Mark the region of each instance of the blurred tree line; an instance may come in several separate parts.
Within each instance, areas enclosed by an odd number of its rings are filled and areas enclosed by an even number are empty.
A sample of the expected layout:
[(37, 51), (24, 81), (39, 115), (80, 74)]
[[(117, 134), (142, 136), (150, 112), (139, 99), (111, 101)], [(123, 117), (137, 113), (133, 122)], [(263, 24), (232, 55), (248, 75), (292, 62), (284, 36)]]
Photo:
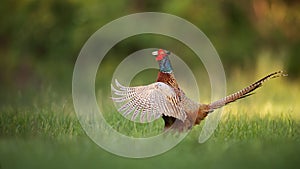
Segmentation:
[[(22, 89), (29, 86), (35, 88), (48, 85), (66, 87), (71, 87), (72, 73), (74, 64), (82, 46), (94, 32), (107, 23), (122, 16), (138, 12), (144, 12), (148, 11), (170, 13), (183, 18), (194, 24), (206, 34), (217, 50), (227, 71), (234, 67), (245, 67), (252, 68), (254, 61), (249, 65), (249, 61), (256, 60), (260, 51), (267, 50), (275, 57), (281, 59), (290, 75), (295, 78), (300, 74), (300, 32), (300, 1), (294, 0), (251, 0), (245, 1), (231, 0), (227, 1), (177, 0), (160, 1), (144, 0), (125, 0), (121, 1), (101, 0), (88, 0), (84, 1), (74, 0), (20, 0), (16, 1), (4, 0), (0, 2), (0, 18), (1, 22), (0, 33), (0, 51), (1, 55), (0, 72), (1, 90), (16, 88)], [(137, 37), (122, 45), (116, 46), (115, 55), (126, 55), (143, 48), (161, 45), (165, 48), (174, 43), (157, 38), (151, 42), (151, 37)]]

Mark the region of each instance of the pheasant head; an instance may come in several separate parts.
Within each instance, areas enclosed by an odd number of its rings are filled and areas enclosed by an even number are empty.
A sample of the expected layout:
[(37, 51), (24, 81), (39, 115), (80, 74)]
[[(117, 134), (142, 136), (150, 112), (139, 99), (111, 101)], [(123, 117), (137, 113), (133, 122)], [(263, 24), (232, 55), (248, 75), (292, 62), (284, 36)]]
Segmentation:
[(170, 55), (170, 52), (166, 50), (160, 49), (159, 50), (152, 52), (152, 55), (156, 57), (156, 62), (157, 60), (159, 64), (159, 68), (161, 72), (166, 73), (172, 73), (173, 70), (168, 56)]

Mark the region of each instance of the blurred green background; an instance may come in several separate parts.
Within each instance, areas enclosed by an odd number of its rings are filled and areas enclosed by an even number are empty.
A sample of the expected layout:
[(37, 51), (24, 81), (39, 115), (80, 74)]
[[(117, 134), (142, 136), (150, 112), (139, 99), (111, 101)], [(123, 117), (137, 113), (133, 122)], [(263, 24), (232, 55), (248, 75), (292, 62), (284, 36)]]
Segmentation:
[[(259, 0), (251, 0), (242, 2), (235, 0), (214, 2), (187, 0), (182, 2), (173, 0), (159, 2), (147, 0), (143, 1), (135, 0), (115, 1), (103, 0), (99, 1), (93, 0), (82, 1), (74, 0), (55, 1), (49, 0), (29, 0), (9, 1), (5, 0), (0, 2), (0, 18), (1, 22), (0, 33), (0, 44), (1, 58), (0, 67), (1, 95), (10, 91), (22, 90), (28, 88), (39, 88), (43, 86), (51, 86), (55, 88), (70, 88), (73, 67), (81, 48), (90, 36), (103, 25), (122, 16), (137, 12), (154, 11), (173, 14), (183, 18), (194, 24), (205, 33), (217, 50), (225, 67), (226, 72), (229, 76), (233, 68), (253, 69), (257, 59), (265, 52), (269, 53), (271, 58), (281, 61), (285, 70), (289, 73), (291, 79), (298, 78), (300, 71), (298, 64), (300, 60), (300, 2), (295, 0), (275, 0), (271, 1)], [(125, 56), (136, 50), (148, 47), (159, 46), (160, 39), (151, 44), (152, 39), (141, 36), (126, 43), (113, 50), (115, 55)], [(164, 44), (166, 48), (172, 49), (174, 43)]]
[[(93, 168), (106, 167), (132, 168), (136, 166), (140, 168), (162, 167), (169, 168), (169, 161), (175, 161), (171, 166), (175, 168), (190, 166), (182, 161), (176, 161), (179, 155), (188, 153), (183, 149), (188, 150), (190, 156), (183, 156), (181, 160), (185, 159), (192, 165), (197, 165), (197, 156), (208, 155), (199, 162), (213, 168), (225, 167), (232, 168), (232, 163), (239, 167), (245, 164), (254, 167), (268, 167), (267, 161), (273, 161), (275, 166), (282, 168), (288, 161), (291, 167), (297, 164), (297, 154), (299, 158), (299, 133), (299, 119), (290, 121), (290, 117), (282, 117), (283, 121), (273, 121), (268, 118), (267, 123), (262, 123), (268, 131), (254, 130), (258, 137), (267, 133), (268, 139), (263, 143), (255, 141), (251, 144), (236, 142), (242, 138), (252, 138), (251, 134), (245, 136), (237, 130), (237, 134), (232, 134), (231, 128), (220, 127), (216, 135), (212, 140), (220, 140), (217, 144), (198, 145), (195, 132), (185, 143), (165, 155), (141, 161), (117, 157), (101, 150), (89, 140), (85, 136), (75, 116), (71, 97), (73, 68), (81, 48), (91, 35), (101, 27), (113, 20), (126, 15), (139, 12), (162, 12), (176, 15), (192, 23), (205, 33), (216, 49), (224, 65), (226, 76), (229, 80), (229, 91), (233, 91), (266, 74), (279, 69), (285, 70), (289, 75), (281, 84), (269, 89), (264, 89), (267, 95), (261, 95), (240, 105), (245, 107), (234, 107), (228, 110), (234, 112), (241, 110), (247, 113), (247, 106), (252, 105), (256, 112), (261, 110), (253, 105), (259, 102), (265, 112), (269, 113), (275, 110), (281, 112), (288, 111), (298, 115), (299, 107), (297, 103), (299, 98), (300, 66), (300, 1), (294, 0), (252, 0), (242, 1), (236, 0), (220, 1), (188, 0), (183, 1), (175, 0), (161, 1), (143, 0), (125, 0), (121, 1), (103, 0), (88, 0), (84, 1), (74, 0), (20, 0), (16, 1), (2, 0), (0, 4), (0, 114), (0, 168), (7, 166), (15, 168), (39, 168), (45, 165), (68, 168), (89, 166)], [(161, 47), (172, 51), (182, 58), (192, 69), (195, 74), (200, 73), (203, 68), (198, 68), (201, 63), (188, 48), (176, 40), (166, 37), (155, 35), (139, 35), (124, 40), (112, 48), (103, 61), (102, 71), (107, 72), (107, 76), (97, 82), (98, 87), (102, 87), (109, 92), (109, 80), (114, 69), (120, 61), (133, 52), (144, 48)], [(289, 136), (292, 142), (285, 147), (271, 134), (277, 132), (278, 128), (283, 135), (277, 136), (281, 139)], [(252, 163), (247, 160), (239, 162), (233, 162), (231, 158), (237, 160), (245, 148), (249, 150), (248, 154), (241, 157), (251, 159), (259, 163)], [(231, 138), (222, 133), (231, 133), (234, 141), (221, 145), (223, 141)], [(283, 152), (283, 159), (273, 154), (278, 152)], [(246, 124), (252, 125), (251, 120), (242, 118)], [(78, 161), (73, 166), (65, 161)], [(43, 163), (37, 164), (32, 160), (36, 158)], [(145, 79), (148, 84), (156, 79)], [(231, 149), (233, 144), (238, 144), (237, 149)], [(167, 161), (159, 165), (160, 158)], [(240, 129), (247, 134), (249, 129)], [(98, 159), (102, 159), (101, 164), (96, 163)], [(266, 156), (256, 154), (266, 152)], [(62, 163), (55, 163), (56, 159)], [(272, 146), (278, 147), (275, 151)], [(275, 95), (274, 90), (280, 94)], [(261, 124), (258, 118), (257, 124)]]

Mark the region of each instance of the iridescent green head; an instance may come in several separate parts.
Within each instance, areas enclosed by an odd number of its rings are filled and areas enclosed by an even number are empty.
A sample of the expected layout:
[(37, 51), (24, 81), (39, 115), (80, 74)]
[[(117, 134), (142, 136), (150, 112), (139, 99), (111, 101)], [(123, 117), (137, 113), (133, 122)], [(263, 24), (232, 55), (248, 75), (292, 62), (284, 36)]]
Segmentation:
[(156, 62), (157, 60), (159, 64), (159, 68), (161, 72), (166, 73), (172, 73), (173, 70), (168, 56), (170, 55), (170, 52), (166, 50), (160, 49), (151, 53), (153, 54), (151, 55), (156, 56)]

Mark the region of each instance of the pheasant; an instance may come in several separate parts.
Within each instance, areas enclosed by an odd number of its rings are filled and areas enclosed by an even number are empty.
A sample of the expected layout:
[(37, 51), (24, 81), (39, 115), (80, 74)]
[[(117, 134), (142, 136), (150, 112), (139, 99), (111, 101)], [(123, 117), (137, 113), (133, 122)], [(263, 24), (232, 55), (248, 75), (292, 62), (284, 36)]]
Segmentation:
[(122, 86), (116, 79), (115, 82), (116, 89), (112, 84), (111, 88), (114, 95), (112, 99), (115, 103), (120, 105), (118, 111), (126, 117), (131, 117), (131, 120), (135, 120), (138, 118), (139, 122), (144, 123), (152, 121), (162, 117), (165, 123), (165, 130), (172, 129), (179, 131), (186, 131), (199, 124), (207, 115), (215, 110), (235, 101), (246, 97), (254, 93), (253, 91), (262, 86), (264, 82), (268, 81), (268, 80), (282, 76), (288, 76), (282, 72), (284, 71), (278, 71), (270, 74), (237, 92), (209, 104), (204, 104), (195, 102), (188, 98), (184, 92), (179, 86), (175, 78), (169, 57), (170, 52), (166, 50), (160, 49), (159, 50), (152, 52), (159, 64), (159, 70), (156, 82), (145, 86), (129, 87)]

